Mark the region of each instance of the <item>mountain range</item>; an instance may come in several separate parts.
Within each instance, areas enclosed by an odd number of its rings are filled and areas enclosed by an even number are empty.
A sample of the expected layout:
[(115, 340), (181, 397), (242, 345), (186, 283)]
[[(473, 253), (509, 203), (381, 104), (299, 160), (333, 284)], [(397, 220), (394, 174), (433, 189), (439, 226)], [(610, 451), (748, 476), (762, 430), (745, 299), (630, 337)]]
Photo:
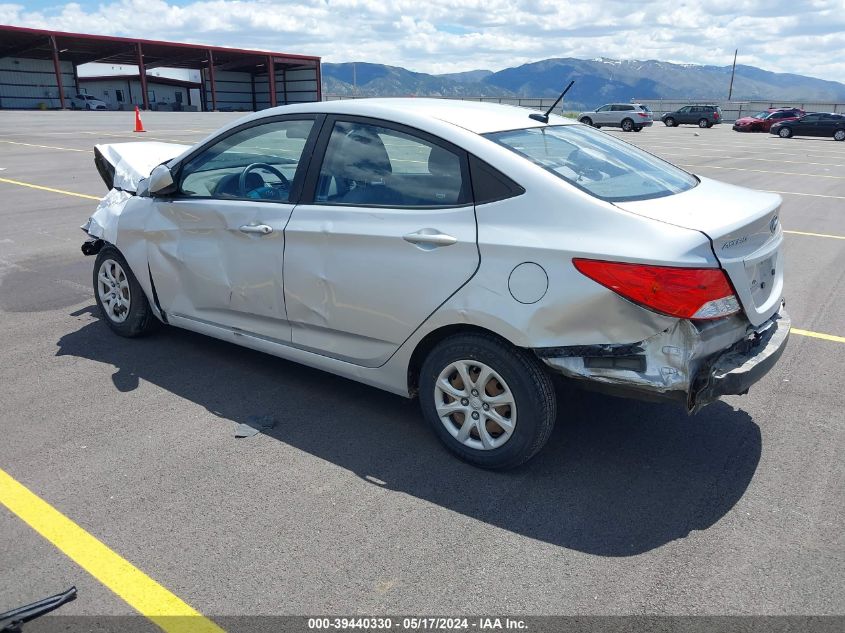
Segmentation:
[[(681, 99), (714, 100), (727, 98), (732, 66), (715, 66), (632, 60), (552, 58), (498, 71), (482, 70), (434, 75), (411, 71), (401, 67), (362, 62), (322, 64), (324, 94), (350, 96), (523, 97), (556, 97), (570, 79), (576, 82), (566, 99), (567, 109), (591, 108), (609, 102), (627, 102), (633, 99)], [(737, 65), (733, 88), (733, 100), (770, 100), (845, 103), (845, 84), (794, 74), (772, 72), (751, 66)]]

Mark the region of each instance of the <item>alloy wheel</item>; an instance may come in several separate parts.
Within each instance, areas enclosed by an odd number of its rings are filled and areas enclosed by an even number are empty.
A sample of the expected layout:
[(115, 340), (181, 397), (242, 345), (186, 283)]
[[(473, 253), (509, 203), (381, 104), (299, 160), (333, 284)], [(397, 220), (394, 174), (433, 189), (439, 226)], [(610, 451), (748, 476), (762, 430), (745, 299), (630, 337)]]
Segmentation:
[(492, 450), (501, 447), (512, 437), (517, 419), (515, 397), (501, 376), (489, 366), (476, 360), (459, 360), (453, 362), (441, 371), (436, 381), (433, 394), (437, 413), (443, 425), (453, 437), (467, 447), (479, 450)]
[(113, 259), (105, 259), (100, 266), (97, 277), (97, 290), (99, 299), (108, 318), (114, 322), (121, 323), (125, 321), (129, 314), (131, 303), (131, 293), (128, 279), (121, 265)]

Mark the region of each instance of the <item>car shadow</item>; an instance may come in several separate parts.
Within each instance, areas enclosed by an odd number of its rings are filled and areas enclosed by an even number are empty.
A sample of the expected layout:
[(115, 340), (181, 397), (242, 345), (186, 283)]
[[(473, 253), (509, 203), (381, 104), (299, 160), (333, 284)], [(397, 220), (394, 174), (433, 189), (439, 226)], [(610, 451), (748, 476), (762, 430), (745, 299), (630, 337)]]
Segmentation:
[[(112, 384), (103, 385), (103, 390), (132, 391), (142, 379), (200, 405), (221, 419), (240, 424), (271, 415), (277, 420), (273, 428), (261, 428), (264, 434), (352, 471), (372, 484), (399, 491), (506, 530), (566, 548), (603, 556), (632, 556), (712, 526), (736, 504), (750, 483), (761, 455), (761, 431), (748, 414), (719, 401), (692, 418), (675, 406), (627, 401), (560, 386), (558, 424), (547, 447), (524, 467), (504, 473), (483, 471), (461, 462), (445, 451), (420, 415), (416, 402), (300, 365), (189, 332), (166, 327), (149, 337), (129, 340), (116, 338), (98, 319), (59, 339), (57, 355), (83, 358), (114, 366)], [(93, 306), (75, 313), (96, 312)]]

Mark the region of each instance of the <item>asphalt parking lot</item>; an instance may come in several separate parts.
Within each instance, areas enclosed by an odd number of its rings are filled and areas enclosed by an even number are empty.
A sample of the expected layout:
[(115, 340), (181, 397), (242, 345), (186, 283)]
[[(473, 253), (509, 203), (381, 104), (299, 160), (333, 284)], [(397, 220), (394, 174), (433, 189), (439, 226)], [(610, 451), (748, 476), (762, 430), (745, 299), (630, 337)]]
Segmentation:
[[(132, 134), (132, 113), (3, 112), (0, 119), (0, 469), (168, 591), (206, 616), (359, 614), (820, 615), (845, 615), (845, 394), (845, 144), (828, 139), (782, 139), (766, 134), (737, 134), (726, 124), (711, 129), (654, 127), (639, 133), (610, 132), (701, 175), (782, 194), (787, 263), (785, 299), (796, 330), (780, 363), (747, 396), (726, 398), (692, 417), (669, 405), (637, 403), (563, 389), (559, 420), (548, 447), (526, 467), (511, 473), (483, 472), (451, 458), (424, 424), (415, 403), (311, 369), (184, 331), (165, 328), (147, 339), (125, 340), (113, 336), (97, 316), (91, 286), (92, 259), (80, 254), (81, 226), (106, 191), (92, 163), (94, 143), (146, 140), (194, 143), (239, 114), (146, 113), (146, 135)], [(80, 598), (61, 609), (64, 615), (130, 615), (134, 608), (63, 553), (74, 543), (50, 543), (30, 523), (0, 504), (0, 612), (76, 585)], [(273, 416), (276, 426), (252, 438), (234, 439), (235, 427), (253, 416)]]

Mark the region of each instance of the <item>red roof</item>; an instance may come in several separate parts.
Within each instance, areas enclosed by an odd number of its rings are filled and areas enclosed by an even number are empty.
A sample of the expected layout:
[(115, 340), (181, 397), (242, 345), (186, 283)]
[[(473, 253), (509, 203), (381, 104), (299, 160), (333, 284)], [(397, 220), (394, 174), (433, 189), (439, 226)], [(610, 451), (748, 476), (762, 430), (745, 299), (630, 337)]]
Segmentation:
[(276, 52), (141, 39), (65, 32), (4, 25), (0, 25), (0, 57), (17, 57), (43, 59), (50, 59), (52, 54), (50, 38), (55, 37), (61, 60), (70, 60), (77, 64), (95, 62), (138, 65), (138, 54), (137, 45), (141, 46), (145, 67), (149, 69), (157, 67), (200, 69), (208, 66), (209, 52), (213, 55), (215, 68), (223, 70), (252, 71), (265, 62), (268, 56), (273, 57), (275, 64), (289, 68), (302, 67), (319, 67), (321, 57)]

